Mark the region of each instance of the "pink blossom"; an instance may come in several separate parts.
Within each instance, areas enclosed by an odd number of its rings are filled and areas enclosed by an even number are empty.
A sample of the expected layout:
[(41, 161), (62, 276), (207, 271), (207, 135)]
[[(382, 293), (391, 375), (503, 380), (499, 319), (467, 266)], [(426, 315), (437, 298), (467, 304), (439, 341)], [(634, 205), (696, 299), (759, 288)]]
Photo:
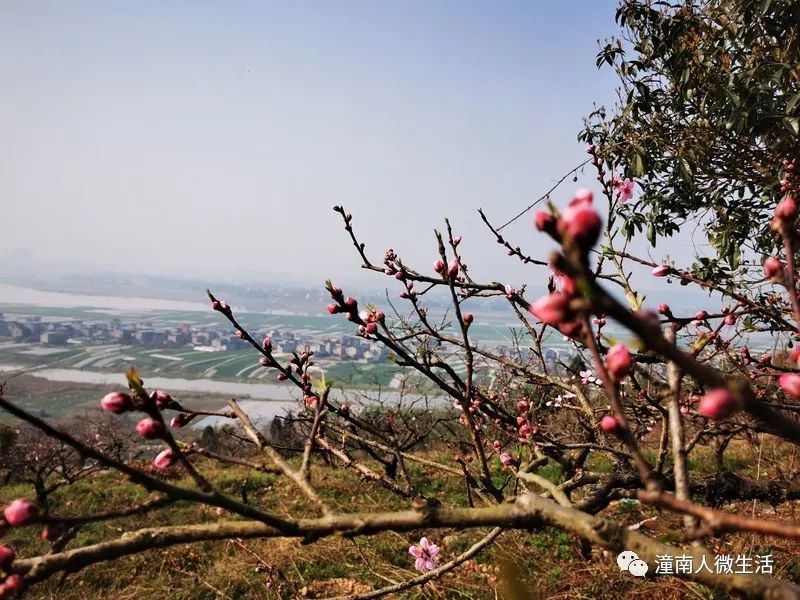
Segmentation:
[(612, 183), (620, 200), (624, 203), (631, 199), (633, 195), (634, 183), (631, 179), (621, 179), (615, 178)]
[(436, 568), (436, 558), (440, 550), (438, 546), (429, 542), (426, 537), (422, 537), (417, 545), (410, 546), (409, 553), (415, 557), (415, 568), (419, 571), (428, 571)]
[(739, 405), (731, 393), (727, 388), (716, 388), (710, 390), (701, 398), (699, 406), (699, 412), (706, 417), (717, 420), (724, 419), (732, 415), (740, 409)]
[(4, 509), (3, 514), (7, 523), (12, 526), (20, 526), (26, 524), (38, 516), (40, 511), (39, 507), (30, 501), (23, 499), (15, 499)]
[(21, 576), (17, 574), (10, 574), (0, 586), (0, 598), (12, 598), (17, 596), (22, 589), (23, 580)]
[(464, 323), (468, 326), (472, 324), (474, 317), (472, 313), (468, 312), (463, 315), (463, 319)]
[(183, 427), (189, 423), (194, 417), (194, 415), (186, 413), (179, 413), (170, 420), (170, 427), (175, 428), (179, 428)]
[(514, 461), (513, 462), (513, 457), (509, 454), (504, 452), (500, 454), (500, 460), (503, 465), (507, 467), (511, 465)]
[(153, 462), (155, 466), (159, 469), (165, 469), (172, 465), (175, 461), (177, 457), (174, 452), (171, 448), (167, 448), (159, 453), (155, 458)]
[(434, 271), (441, 274), (445, 271), (446, 267), (446, 265), (443, 260), (439, 259), (434, 262), (433, 267)]

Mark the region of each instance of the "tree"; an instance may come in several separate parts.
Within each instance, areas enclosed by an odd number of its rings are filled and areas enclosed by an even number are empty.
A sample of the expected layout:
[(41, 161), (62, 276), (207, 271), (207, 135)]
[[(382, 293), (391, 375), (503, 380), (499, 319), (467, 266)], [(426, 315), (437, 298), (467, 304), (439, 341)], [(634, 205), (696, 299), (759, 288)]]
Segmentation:
[(643, 194), (620, 212), (628, 239), (636, 232), (644, 232), (653, 246), (658, 237), (669, 237), (693, 221), (702, 224), (719, 256), (697, 267), (723, 284), (730, 279), (743, 280), (742, 259), (773, 252), (775, 239), (769, 233), (769, 222), (777, 202), (788, 191), (797, 192), (797, 180), (792, 178), (793, 162), (800, 150), (800, 6), (795, 0), (713, 0), (677, 2), (634, 0), (622, 2), (615, 16), (622, 32), (601, 49), (596, 63), (613, 67), (620, 81), (619, 103), (611, 112), (602, 107), (591, 114), (581, 138), (597, 145), (600, 156), (610, 169), (636, 180)]

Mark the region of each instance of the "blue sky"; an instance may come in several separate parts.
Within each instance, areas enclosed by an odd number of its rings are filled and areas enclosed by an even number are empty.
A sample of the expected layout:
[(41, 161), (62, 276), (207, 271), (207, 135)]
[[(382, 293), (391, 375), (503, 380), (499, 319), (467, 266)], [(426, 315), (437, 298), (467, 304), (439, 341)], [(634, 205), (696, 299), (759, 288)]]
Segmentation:
[[(521, 2), (3, 2), (0, 9), (0, 221), (13, 225), (4, 229), (0, 257), (6, 265), (181, 275), (317, 282), (328, 276), (343, 281), (359, 278), (358, 261), (330, 206), (342, 202), (354, 215), (354, 225), (376, 259), (390, 246), (409, 262), (427, 268), (436, 257), (432, 231), (448, 215), (465, 240), (463, 250), (477, 278), (521, 282), (532, 273), (509, 260), (481, 224), (476, 211), (481, 206), (499, 222), (511, 217), (586, 156), (575, 137), (594, 102), (611, 102), (615, 83), (611, 72), (594, 68), (597, 40), (615, 33), (613, 0), (554, 1)], [(523, 217), (508, 233), (532, 253), (544, 255), (550, 245)], [(576, 184), (569, 184), (554, 198), (563, 202)]]

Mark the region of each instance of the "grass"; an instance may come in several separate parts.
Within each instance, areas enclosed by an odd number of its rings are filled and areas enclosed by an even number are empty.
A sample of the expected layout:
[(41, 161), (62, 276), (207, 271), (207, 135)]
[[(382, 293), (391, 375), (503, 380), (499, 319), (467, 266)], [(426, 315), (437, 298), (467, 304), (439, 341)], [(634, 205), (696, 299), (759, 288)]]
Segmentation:
[[(366, 591), (415, 576), (407, 547), (425, 534), (441, 546), (444, 560), (457, 555), (475, 543), (486, 531), (459, 531), (448, 529), (345, 538), (334, 536), (307, 545), (295, 539), (207, 542), (148, 552), (91, 567), (70, 576), (60, 589), (54, 579), (32, 589), (30, 598), (69, 600), (83, 598), (166, 598), (182, 600), (221, 598), (317, 598)], [(484, 553), (438, 580), (394, 598), (458, 598), (474, 600), (497, 596), (503, 598), (634, 598), (644, 595), (653, 600), (684, 596), (720, 600), (726, 595), (664, 576), (640, 580), (618, 572), (613, 555), (596, 548), (585, 554), (575, 536), (549, 526), (535, 531), (508, 531)], [(313, 517), (318, 513), (281, 477), (201, 461), (197, 466), (218, 488), (239, 499), (244, 488), (251, 503), (278, 514)], [(408, 502), (359, 480), (355, 472), (317, 465), (312, 480), (325, 501), (337, 511), (376, 511), (408, 509)], [(69, 514), (127, 506), (146, 496), (140, 488), (113, 473), (102, 473), (54, 494), (52, 504), (54, 513)], [(141, 527), (213, 521), (227, 516), (220, 510), (181, 502), (157, 513), (84, 526), (70, 547), (98, 542)], [(800, 563), (796, 545), (785, 541), (771, 545), (761, 538), (756, 545), (749, 535), (729, 535), (711, 544), (712, 553), (774, 553), (777, 576), (800, 582)], [(679, 519), (632, 502), (614, 502), (604, 514), (627, 525), (651, 516), (658, 516), (650, 535), (678, 542), (671, 530), (679, 527)], [(415, 462), (408, 465), (421, 494), (435, 496), (445, 504), (464, 504), (463, 482), (459, 478), (438, 476)], [(14, 546), (20, 556), (31, 556), (48, 550), (33, 528), (11, 529), (4, 540)], [(0, 488), (0, 503), (32, 493), (26, 484), (16, 483)], [(797, 521), (797, 507), (792, 502), (778, 508), (776, 517)], [(561, 478), (560, 471), (547, 465), (538, 472), (553, 482)], [(731, 511), (751, 513), (753, 502), (729, 505)], [(737, 459), (747, 463), (748, 447), (733, 448)], [(189, 485), (189, 481), (178, 477), (177, 483)], [(431, 455), (433, 459), (446, 460), (444, 456)]]

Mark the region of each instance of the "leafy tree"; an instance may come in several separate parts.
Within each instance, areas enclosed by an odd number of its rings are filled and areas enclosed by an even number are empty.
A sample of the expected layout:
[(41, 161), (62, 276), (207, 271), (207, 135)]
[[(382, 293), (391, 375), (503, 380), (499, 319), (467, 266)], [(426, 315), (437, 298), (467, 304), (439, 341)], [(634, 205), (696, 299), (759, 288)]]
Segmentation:
[(622, 207), (623, 230), (630, 239), (634, 232), (644, 232), (653, 246), (659, 237), (672, 236), (689, 222), (701, 223), (718, 257), (697, 266), (706, 270), (703, 275), (723, 281), (734, 277), (749, 251), (772, 253), (776, 241), (768, 229), (775, 206), (788, 188), (785, 159), (797, 157), (800, 146), (800, 4), (795, 0), (717, 0), (677, 2), (633, 0), (622, 2), (615, 15), (622, 32), (603, 46), (597, 57), (598, 67), (609, 66), (616, 71), (620, 82), (618, 105), (611, 112), (601, 107), (591, 114), (580, 138), (597, 145), (600, 158), (615, 172), (634, 179), (643, 189), (639, 199)]

